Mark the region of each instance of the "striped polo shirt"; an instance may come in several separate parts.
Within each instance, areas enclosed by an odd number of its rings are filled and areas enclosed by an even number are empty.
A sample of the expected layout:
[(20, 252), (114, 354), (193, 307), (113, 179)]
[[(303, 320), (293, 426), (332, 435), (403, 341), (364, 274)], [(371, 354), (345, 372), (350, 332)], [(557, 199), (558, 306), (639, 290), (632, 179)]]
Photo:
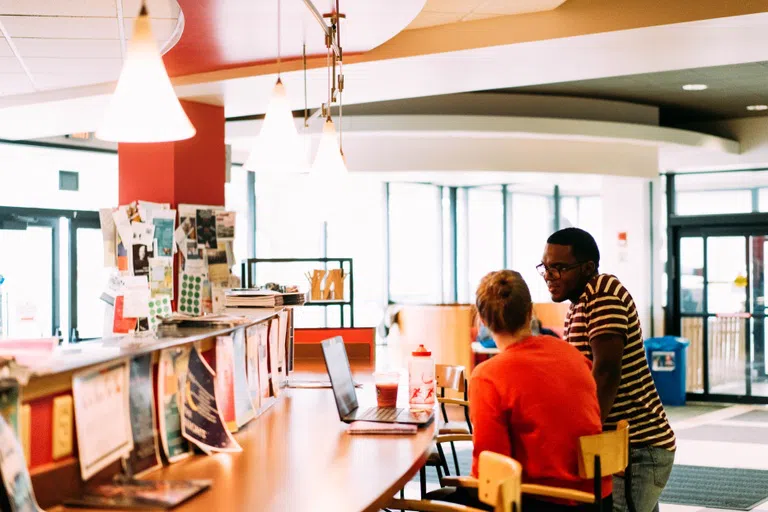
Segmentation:
[(565, 324), (565, 339), (592, 361), (593, 356), (590, 341), (601, 334), (616, 333), (626, 337), (622, 362), (621, 381), (614, 403), (605, 425), (614, 425), (620, 420), (628, 420), (630, 427), (630, 441), (633, 446), (653, 446), (671, 450), (675, 450), (675, 437), (659, 397), (646, 359), (641, 328), (635, 304), (630, 294), (614, 275), (600, 274), (592, 278), (577, 302), (572, 304), (567, 314)]

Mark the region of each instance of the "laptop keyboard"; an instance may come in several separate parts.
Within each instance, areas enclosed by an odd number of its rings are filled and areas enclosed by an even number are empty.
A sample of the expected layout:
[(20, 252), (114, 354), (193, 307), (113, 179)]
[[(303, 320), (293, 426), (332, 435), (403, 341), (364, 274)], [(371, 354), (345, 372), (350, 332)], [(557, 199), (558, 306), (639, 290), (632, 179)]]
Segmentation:
[(374, 420), (379, 421), (394, 421), (403, 410), (402, 408), (372, 408), (366, 410), (363, 414), (354, 418), (357, 420), (370, 421)]

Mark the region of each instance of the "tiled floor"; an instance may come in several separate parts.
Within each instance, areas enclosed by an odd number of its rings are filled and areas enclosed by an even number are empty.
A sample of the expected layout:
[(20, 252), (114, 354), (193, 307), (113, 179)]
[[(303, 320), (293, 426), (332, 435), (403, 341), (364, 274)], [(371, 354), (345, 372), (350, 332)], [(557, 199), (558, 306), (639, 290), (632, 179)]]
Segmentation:
[[(757, 444), (753, 442), (731, 442), (715, 439), (705, 440), (678, 439), (678, 448), (675, 463), (683, 465), (698, 465), (703, 466), (768, 470), (768, 444)], [(680, 435), (686, 430), (705, 425), (718, 425), (728, 427), (739, 427), (768, 428), (768, 422), (746, 422), (733, 419), (752, 410), (768, 411), (768, 408), (745, 406), (706, 406), (692, 405), (681, 408), (668, 408), (668, 413), (674, 429)], [(722, 510), (720, 509), (704, 509), (700, 507), (662, 504), (660, 508), (662, 512), (697, 512), (707, 510)], [(768, 502), (757, 506), (754, 511), (768, 511)]]
[[(753, 442), (729, 442), (716, 439), (699, 440), (679, 439), (676, 457), (676, 464), (768, 470), (768, 444), (757, 444)], [(704, 425), (716, 425), (730, 427), (768, 428), (768, 422), (734, 420), (734, 418), (753, 410), (768, 411), (768, 408), (754, 406), (732, 406), (692, 404), (684, 407), (668, 407), (667, 412), (674, 429), (678, 433)], [(710, 509), (694, 506), (671, 505), (661, 503), (661, 512), (701, 512), (711, 510), (724, 511), (721, 509)], [(417, 483), (413, 482), (406, 487), (406, 496), (410, 498), (419, 498), (419, 488)], [(768, 511), (768, 501), (756, 507), (754, 511)], [(437, 486), (428, 485), (428, 491)]]

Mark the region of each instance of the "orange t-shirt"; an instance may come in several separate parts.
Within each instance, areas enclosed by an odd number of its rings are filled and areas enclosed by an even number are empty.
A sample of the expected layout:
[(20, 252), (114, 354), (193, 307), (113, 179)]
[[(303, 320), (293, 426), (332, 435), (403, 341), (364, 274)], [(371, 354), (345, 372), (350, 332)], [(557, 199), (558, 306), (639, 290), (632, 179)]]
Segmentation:
[[(473, 371), (469, 387), (470, 415), (474, 430), (474, 445), (472, 475), (477, 476), (478, 455), (486, 450), (510, 456), (522, 464), (523, 482), (569, 488), (589, 492), (593, 491), (593, 481), (580, 478), (578, 473), (579, 437), (602, 433), (601, 418), (595, 383), (591, 371), (591, 362), (567, 343), (549, 336), (532, 336), (512, 345), (496, 356), (478, 365)], [(612, 493), (611, 477), (603, 480), (603, 496)]]

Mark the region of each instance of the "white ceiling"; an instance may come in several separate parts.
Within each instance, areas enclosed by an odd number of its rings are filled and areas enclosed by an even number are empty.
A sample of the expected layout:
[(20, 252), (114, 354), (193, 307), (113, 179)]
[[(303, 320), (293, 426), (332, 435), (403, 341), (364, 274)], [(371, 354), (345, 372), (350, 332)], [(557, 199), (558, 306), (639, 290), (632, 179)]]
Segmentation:
[[(3, 2), (0, 18), (0, 96), (29, 93), (113, 81), (119, 76), (125, 40), (130, 38), (142, 0), (7, 0)], [(174, 41), (184, 23), (179, 20), (180, 10), (176, 0), (148, 0), (147, 4), (151, 17), (153, 33), (161, 48)]]
[(552, 10), (563, 4), (567, 0), (427, 0), (425, 7), (406, 29), (414, 29), (465, 21), (470, 21), (495, 17)]

